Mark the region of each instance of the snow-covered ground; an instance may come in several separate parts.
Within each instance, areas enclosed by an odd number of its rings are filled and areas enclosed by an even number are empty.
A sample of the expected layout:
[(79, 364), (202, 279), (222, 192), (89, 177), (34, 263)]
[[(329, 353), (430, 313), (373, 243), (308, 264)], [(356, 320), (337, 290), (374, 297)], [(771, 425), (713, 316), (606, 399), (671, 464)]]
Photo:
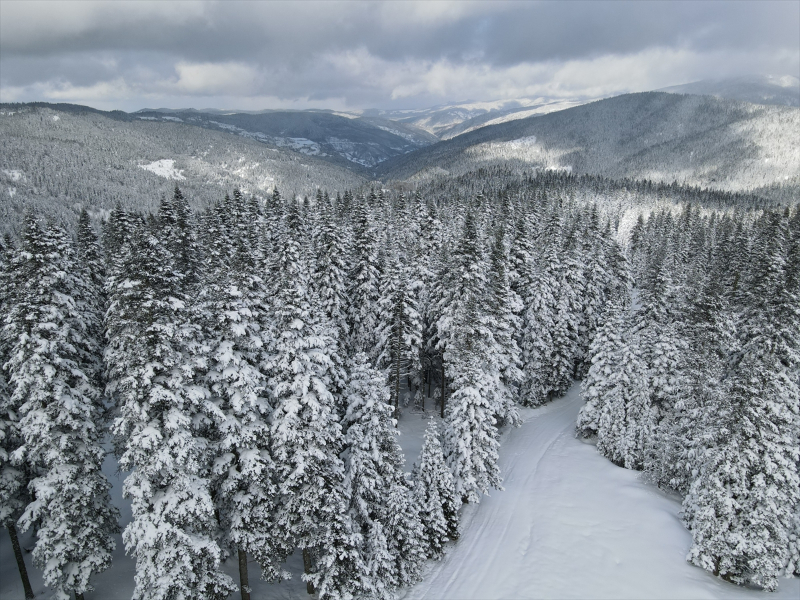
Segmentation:
[(422, 583), (409, 590), (404, 599), (571, 598), (657, 598), (758, 598), (763, 599), (800, 598), (800, 579), (782, 579), (779, 591), (774, 594), (733, 586), (684, 561), (692, 538), (679, 519), (680, 501), (641, 481), (638, 473), (617, 467), (598, 454), (593, 445), (579, 441), (574, 435), (575, 420), (582, 402), (577, 384), (565, 397), (538, 409), (523, 410), (524, 425), (506, 434), (500, 452), (505, 491), (493, 493), (479, 504), (466, 507), (462, 514), (462, 536), (441, 562), (433, 564)]
[(178, 180), (186, 180), (181, 171), (175, 168), (175, 159), (161, 159), (145, 165), (139, 165), (140, 168), (144, 169), (164, 178)]
[[(685, 562), (692, 538), (679, 519), (680, 501), (641, 481), (638, 473), (616, 467), (598, 454), (593, 446), (574, 438), (575, 419), (582, 403), (577, 384), (567, 396), (542, 408), (522, 410), (523, 426), (505, 433), (500, 453), (506, 491), (495, 491), (478, 505), (467, 506), (462, 513), (462, 538), (450, 547), (443, 561), (431, 562), (424, 581), (401, 594), (405, 600), (417, 599), (616, 598), (719, 598), (776, 600), (800, 598), (800, 579), (783, 579), (776, 594), (732, 586)], [(133, 588), (134, 562), (125, 556), (120, 537), (111, 569), (95, 577), (96, 592), (86, 594), (86, 600), (130, 599)], [(250, 581), (254, 598), (297, 600), (309, 598), (299, 577), (303, 567), (299, 556), (292, 556), (287, 566), (295, 579), (275, 585), (261, 581), (257, 564), (250, 563)], [(24, 597), (6, 529), (0, 529), (0, 600)], [(425, 416), (405, 408), (399, 426), (408, 469), (418, 457), (426, 422)], [(129, 503), (121, 499), (122, 474), (115, 474), (115, 462), (109, 456), (103, 468), (113, 485), (112, 498), (121, 509), (123, 527), (130, 519)], [(25, 553), (36, 598), (47, 598), (50, 594)], [(237, 580), (237, 562), (231, 558), (224, 567)], [(21, 536), (23, 547), (31, 549), (34, 543), (30, 532)], [(435, 414), (433, 405), (426, 415)]]

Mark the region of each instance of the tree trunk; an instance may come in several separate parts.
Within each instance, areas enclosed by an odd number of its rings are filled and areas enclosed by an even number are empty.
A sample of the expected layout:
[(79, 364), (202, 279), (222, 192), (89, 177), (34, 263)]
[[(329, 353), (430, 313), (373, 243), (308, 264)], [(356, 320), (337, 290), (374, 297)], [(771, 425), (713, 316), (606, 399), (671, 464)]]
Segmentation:
[(19, 542), (15, 525), (12, 523), (8, 523), (7, 526), (11, 540), (14, 554), (20, 574), (22, 580), (25, 597), (26, 600), (31, 600), (35, 598), (32, 590), (24, 560)]
[[(306, 574), (310, 576), (312, 565), (310, 552), (308, 548), (304, 548), (303, 553), (304, 569)], [(314, 586), (311, 581), (307, 581), (306, 584), (307, 593), (312, 596), (315, 592)]]
[(247, 554), (245, 550), (239, 548), (238, 551), (240, 586), (242, 600), (250, 600), (250, 593), (248, 573)]
[(399, 400), (400, 382), (400, 368), (401, 354), (402, 332), (403, 312), (401, 303), (398, 312), (397, 331), (395, 353), (395, 411), (396, 427), (398, 426), (400, 414)]
[(432, 366), (431, 368), (430, 362), (427, 371), (427, 382), (428, 386), (427, 395), (429, 398), (431, 395), (432, 372)]
[(445, 368), (444, 359), (442, 355), (441, 380), (441, 418), (444, 419), (445, 413), (445, 388), (446, 390), (445, 381)]
[(395, 411), (396, 427), (399, 422), (400, 411), (399, 402), (400, 380), (400, 362), (399, 351), (395, 360)]
[(81, 593), (75, 592), (75, 600), (85, 600), (84, 597), (83, 593)]

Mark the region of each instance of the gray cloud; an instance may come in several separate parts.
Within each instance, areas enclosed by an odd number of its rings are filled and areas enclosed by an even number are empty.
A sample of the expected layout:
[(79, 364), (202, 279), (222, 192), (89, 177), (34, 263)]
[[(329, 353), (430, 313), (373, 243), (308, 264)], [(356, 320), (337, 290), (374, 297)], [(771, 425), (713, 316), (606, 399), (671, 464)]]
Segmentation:
[(800, 67), (800, 2), (367, 2), (42, 2), (0, 1), (0, 96), (3, 101), (40, 99), (81, 102), (104, 108), (137, 108), (148, 105), (260, 108), (271, 106), (389, 107), (426, 105), (466, 99), (491, 100), (519, 95), (590, 96), (659, 87), (702, 78), (757, 72), (796, 73)]

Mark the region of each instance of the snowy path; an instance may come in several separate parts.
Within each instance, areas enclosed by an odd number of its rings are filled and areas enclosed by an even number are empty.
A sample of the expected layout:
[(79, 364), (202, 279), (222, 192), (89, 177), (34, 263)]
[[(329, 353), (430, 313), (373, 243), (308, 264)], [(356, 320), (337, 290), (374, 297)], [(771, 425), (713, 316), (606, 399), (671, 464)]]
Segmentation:
[(421, 598), (433, 599), (600, 598), (762, 598), (800, 598), (800, 579), (781, 579), (779, 591), (774, 594), (745, 589), (723, 582), (684, 561), (692, 539), (678, 517), (679, 502), (640, 480), (637, 473), (617, 467), (599, 455), (593, 446), (574, 438), (574, 426), (581, 401), (577, 384), (567, 396), (539, 409), (523, 411), (523, 426), (507, 433), (500, 449), (505, 490), (484, 498), (479, 505), (464, 508), (461, 537), (441, 562), (433, 564), (425, 579), (406, 594), (406, 600)]

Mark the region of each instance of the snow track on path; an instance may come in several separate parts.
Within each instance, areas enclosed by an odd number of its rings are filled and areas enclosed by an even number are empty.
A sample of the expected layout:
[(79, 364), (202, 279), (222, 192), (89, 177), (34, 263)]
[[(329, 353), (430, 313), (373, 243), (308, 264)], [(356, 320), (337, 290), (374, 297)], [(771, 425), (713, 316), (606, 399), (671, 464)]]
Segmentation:
[(500, 451), (505, 491), (495, 491), (478, 505), (464, 507), (461, 539), (451, 547), (443, 560), (432, 565), (424, 580), (405, 594), (405, 600), (421, 598), (433, 599), (602, 598), (752, 598), (771, 599), (800, 597), (800, 579), (781, 579), (779, 591), (773, 594), (737, 587), (685, 562), (692, 538), (679, 519), (680, 501), (641, 481), (639, 473), (616, 467), (597, 453), (594, 446), (576, 439), (573, 430), (582, 401), (578, 384), (565, 397), (538, 409), (523, 410), (523, 427), (507, 432)]

